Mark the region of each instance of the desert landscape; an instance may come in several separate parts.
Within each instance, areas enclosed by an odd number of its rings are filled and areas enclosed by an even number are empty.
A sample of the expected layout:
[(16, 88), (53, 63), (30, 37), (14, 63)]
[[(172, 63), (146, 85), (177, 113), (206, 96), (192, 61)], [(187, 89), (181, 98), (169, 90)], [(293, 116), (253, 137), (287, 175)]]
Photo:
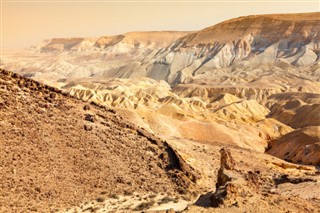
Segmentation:
[(139, 31), (110, 36), (48, 39), (24, 50), (4, 51), (1, 60), (0, 83), (0, 178), (0, 212), (237, 212), (320, 212), (320, 12), (292, 14), (252, 15), (230, 19), (198, 31)]

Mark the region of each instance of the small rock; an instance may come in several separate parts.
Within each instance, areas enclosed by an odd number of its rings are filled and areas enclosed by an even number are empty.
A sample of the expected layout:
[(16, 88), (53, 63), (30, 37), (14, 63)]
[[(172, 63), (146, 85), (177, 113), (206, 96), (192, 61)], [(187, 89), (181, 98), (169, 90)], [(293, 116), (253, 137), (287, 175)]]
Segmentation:
[(57, 94), (55, 93), (50, 93), (49, 97), (52, 99), (55, 99), (53, 100), (57, 99)]
[(18, 81), (18, 84), (22, 86), (24, 86), (24, 82), (25, 83), (23, 79), (22, 79)]
[(85, 110), (90, 110), (90, 106), (88, 105), (86, 105), (82, 108)]
[(49, 108), (49, 104), (40, 102), (39, 105), (40, 108)]
[(90, 131), (94, 128), (92, 126), (88, 125), (87, 126), (85, 123), (84, 128), (86, 131)]
[(168, 208), (167, 213), (175, 213), (174, 209), (172, 208), (170, 209), (169, 210)]
[(89, 121), (93, 123), (96, 121), (95, 115), (87, 114), (85, 114), (85, 120)]
[(270, 193), (275, 194), (277, 191), (277, 189), (273, 188), (271, 190), (270, 188)]
[(104, 202), (106, 200), (102, 197), (99, 197), (95, 200), (98, 202)]
[(41, 191), (42, 190), (38, 187), (36, 187), (35, 189), (39, 194)]

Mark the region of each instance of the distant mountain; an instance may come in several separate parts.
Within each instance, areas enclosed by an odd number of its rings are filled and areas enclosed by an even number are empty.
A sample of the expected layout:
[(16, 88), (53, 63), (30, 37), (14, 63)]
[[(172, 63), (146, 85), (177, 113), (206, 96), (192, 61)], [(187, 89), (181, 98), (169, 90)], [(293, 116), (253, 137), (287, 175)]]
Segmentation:
[(281, 63), (298, 67), (305, 66), (309, 66), (319, 62), (320, 42), (320, 13), (304, 13), (306, 14), (261, 15), (247, 16), (229, 20), (190, 34), (176, 41), (171, 47), (167, 53), (159, 57), (158, 61), (163, 60), (170, 65), (170, 74), (168, 80), (173, 81), (178, 75), (196, 75), (214, 69), (228, 67), (249, 67), (270, 64), (277, 64)]
[[(112, 77), (124, 78), (147, 77), (157, 80), (165, 80), (172, 85), (189, 82), (195, 79), (210, 79), (210, 73), (217, 69), (224, 68), (253, 68), (261, 66), (270, 65), (286, 69), (298, 67), (316, 67), (311, 75), (320, 76), (318, 67), (320, 52), (320, 13), (269, 15), (258, 15), (235, 18), (195, 32), (176, 32), (172, 31), (154, 32), (134, 32), (113, 36), (105, 36), (98, 38), (63, 38), (46, 40), (36, 47), (33, 53), (35, 58), (28, 58), (23, 60), (23, 65), (12, 57), (4, 57), (4, 68), (25, 72), (32, 76), (45, 72), (47, 76), (50, 72), (50, 79), (58, 80), (64, 78), (101, 77), (105, 78)], [(22, 66), (25, 70), (19, 70)]]
[(146, 32), (142, 31), (140, 32), (131, 32), (123, 34), (111, 36), (104, 36), (96, 38), (55, 38), (46, 40), (39, 44), (36, 48), (43, 52), (50, 52), (73, 51), (82, 51), (96, 48), (112, 50), (112, 52), (119, 52), (117, 53), (125, 52), (131, 49), (135, 49), (152, 48), (156, 49), (166, 47), (179, 38), (188, 34), (190, 32), (168, 31), (154, 31)]

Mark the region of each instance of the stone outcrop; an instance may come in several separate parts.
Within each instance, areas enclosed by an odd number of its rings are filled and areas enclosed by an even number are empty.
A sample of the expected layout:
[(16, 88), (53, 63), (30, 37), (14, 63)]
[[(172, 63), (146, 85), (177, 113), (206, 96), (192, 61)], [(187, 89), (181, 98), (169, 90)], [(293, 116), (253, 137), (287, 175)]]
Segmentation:
[(229, 150), (225, 148), (222, 148), (220, 151), (221, 157), (220, 164), (221, 162), (220, 167), (218, 171), (218, 176), (216, 186), (217, 191), (222, 185), (223, 188), (227, 182), (231, 181), (232, 178), (228, 172), (224, 170), (233, 170), (235, 166), (235, 162)]
[(218, 171), (216, 187), (216, 190), (214, 194), (212, 194), (211, 199), (212, 204), (214, 207), (218, 207), (218, 206), (223, 204), (227, 201), (226, 200), (230, 201), (230, 196), (233, 196), (236, 192), (237, 194), (237, 186), (233, 182), (237, 180), (238, 179), (237, 174), (232, 171), (235, 169), (235, 162), (230, 152), (227, 148), (222, 148), (220, 151), (221, 158), (220, 161), (220, 167)]

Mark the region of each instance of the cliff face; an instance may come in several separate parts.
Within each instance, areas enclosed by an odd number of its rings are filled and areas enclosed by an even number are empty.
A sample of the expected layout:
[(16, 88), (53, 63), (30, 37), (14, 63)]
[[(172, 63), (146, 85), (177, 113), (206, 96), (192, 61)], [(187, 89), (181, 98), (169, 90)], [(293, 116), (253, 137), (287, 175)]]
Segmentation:
[[(105, 36), (98, 38), (65, 38), (48, 40), (37, 46), (36, 51), (32, 53), (36, 58), (23, 58), (23, 62), (16, 60), (16, 56), (4, 57), (5, 68), (12, 70), (24, 68), (24, 72), (31, 72), (35, 76), (37, 72), (56, 73), (54, 78), (105, 77), (131, 78), (140, 77), (147, 77), (159, 80), (165, 80), (172, 85), (189, 82), (198, 79), (208, 79), (208, 75), (218, 69), (225, 68), (233, 69), (238, 68), (250, 70), (254, 67), (270, 65), (285, 69), (315, 66), (312, 75), (319, 76), (320, 32), (320, 13), (306, 13), (304, 14), (269, 15), (262, 15), (242, 17), (229, 20), (196, 32), (176, 32), (172, 31), (154, 32), (134, 32), (113, 36)], [(52, 75), (48, 78), (52, 79)]]
[(170, 76), (167, 80), (172, 83), (175, 80), (181, 81), (181, 75), (186, 77), (194, 76), (215, 69), (229, 67), (247, 67), (258, 66), (268, 64), (277, 64), (280, 62), (288, 66), (292, 65), (297, 67), (313, 65), (318, 62), (319, 56), (320, 32), (320, 13), (314, 13), (310, 14), (272, 15), (264, 15), (243, 17), (229, 20), (216, 25), (188, 35), (176, 41), (164, 55), (158, 55), (157, 62), (164, 61), (170, 65)]
[(199, 44), (209, 44), (215, 42), (226, 43), (236, 41), (248, 35), (252, 35), (254, 37), (264, 38), (270, 42), (277, 42), (282, 39), (287, 39), (293, 41), (299, 41), (308, 39), (311, 40), (317, 36), (320, 23), (320, 17), (319, 13), (308, 13), (304, 14), (261, 15), (246, 16), (228, 20), (189, 35), (182, 39), (186, 44), (186, 46), (191, 46)]

